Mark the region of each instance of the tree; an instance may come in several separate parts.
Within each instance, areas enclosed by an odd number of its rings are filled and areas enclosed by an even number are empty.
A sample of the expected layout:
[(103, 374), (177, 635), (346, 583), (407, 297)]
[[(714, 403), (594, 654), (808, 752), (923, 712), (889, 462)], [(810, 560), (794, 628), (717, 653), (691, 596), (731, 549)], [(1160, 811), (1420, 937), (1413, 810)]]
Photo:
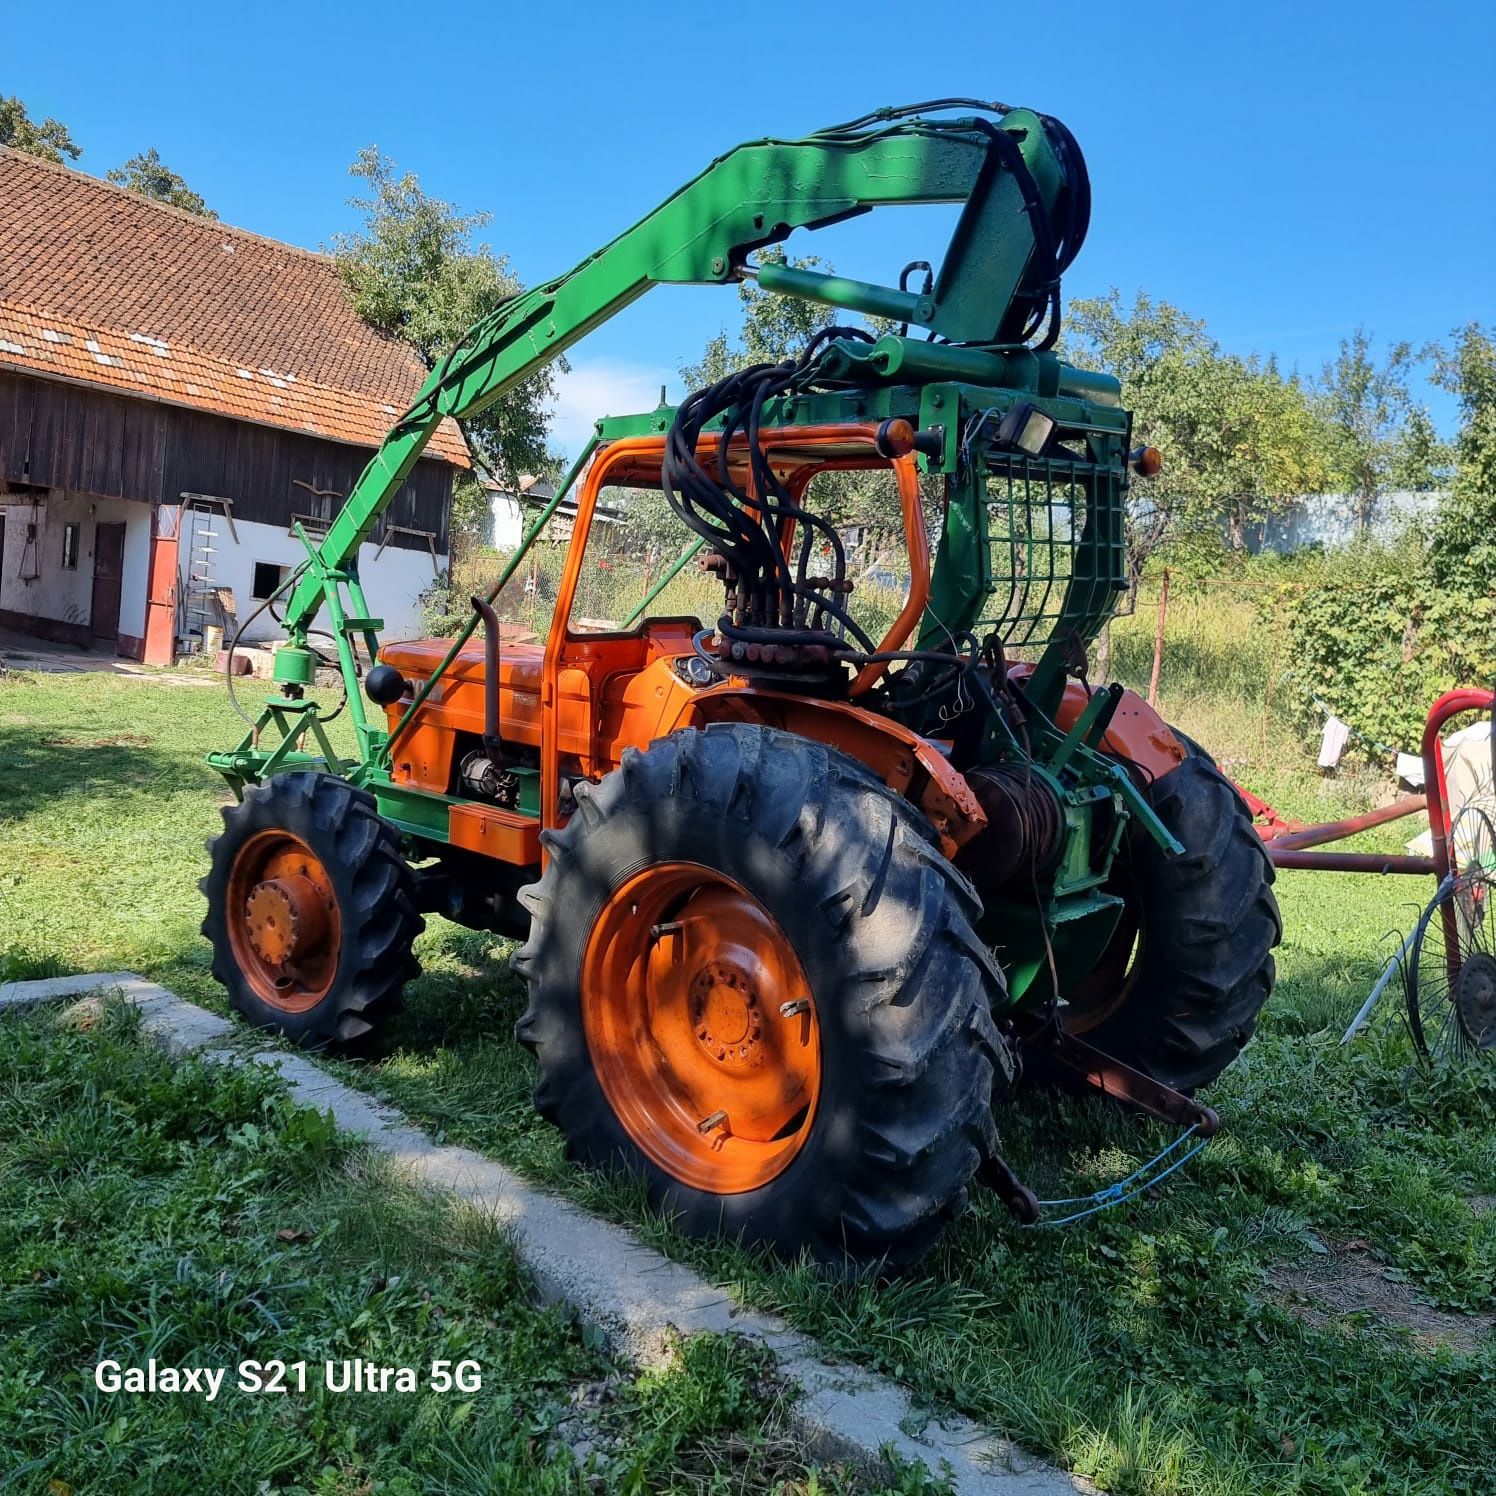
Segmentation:
[(1291, 629), (1295, 667), (1307, 714), (1318, 698), (1367, 736), (1389, 743), (1416, 744), (1429, 703), (1437, 692), (1458, 685), (1486, 685), (1496, 680), (1496, 342), (1489, 331), (1474, 322), (1457, 331), (1449, 344), (1428, 349), (1437, 383), (1457, 396), (1461, 419), (1449, 492), (1427, 526), (1410, 526), (1394, 545), (1363, 544), (1335, 561), (1324, 585), (1307, 588), (1292, 606)]
[(1371, 334), (1359, 327), (1351, 337), (1341, 341), (1336, 359), (1325, 366), (1319, 398), (1332, 435), (1335, 467), (1348, 479), (1358, 534), (1365, 532), (1379, 496), (1393, 488), (1424, 488), (1433, 482), (1443, 455), (1426, 408), (1413, 401), (1408, 379), (1418, 361), (1409, 342), (1394, 343), (1379, 365), (1371, 355)]
[(1185, 562), (1219, 555), (1223, 526), (1234, 549), (1244, 549), (1248, 528), (1283, 510), (1298, 495), (1323, 489), (1334, 477), (1328, 425), (1299, 380), (1283, 376), (1273, 362), (1226, 353), (1209, 334), (1205, 322), (1140, 291), (1129, 310), (1115, 289), (1106, 297), (1074, 301), (1069, 310), (1063, 355), (1080, 366), (1112, 372), (1121, 379), (1123, 404), (1134, 413), (1134, 439), (1159, 449), (1164, 460), (1160, 475), (1133, 488), (1128, 523), (1128, 563), (1134, 594), (1146, 563), (1156, 554), (1171, 552)]
[(38, 123), (31, 120), (21, 98), (0, 95), (0, 143), (58, 165), (66, 164), (64, 157), (75, 160), (81, 155), (81, 149), (73, 140), (67, 127), (55, 119), (48, 118)]
[[(367, 185), (367, 195), (349, 199), (365, 216), (361, 230), (334, 238), (333, 249), (359, 315), (376, 327), (409, 343), (429, 370), (460, 342), (470, 327), (523, 289), (507, 259), (473, 237), (491, 221), (487, 213), (464, 213), (450, 203), (426, 194), (415, 173), (399, 173), (395, 163), (375, 147), (366, 147), (350, 168), (350, 174)], [(499, 484), (514, 491), (521, 473), (554, 474), (557, 464), (547, 448), (547, 404), (554, 392), (550, 367), (527, 379), (486, 410), (460, 423), (478, 464)], [(454, 498), (454, 522), (470, 533), (487, 519), (487, 504), (477, 484), (465, 484)]]
[(1450, 488), (1436, 519), (1430, 549), (1432, 585), (1446, 601), (1447, 617), (1441, 622), (1456, 681), (1484, 685), (1496, 679), (1496, 339), (1485, 327), (1472, 322), (1456, 332), (1450, 344), (1433, 349), (1435, 382), (1458, 398), (1462, 424), (1454, 445), (1454, 471)]
[(208, 208), (203, 198), (189, 187), (182, 177), (165, 165), (154, 147), (127, 160), (122, 167), (110, 169), (106, 175), (108, 181), (140, 195), (210, 219), (217, 219), (217, 213)]

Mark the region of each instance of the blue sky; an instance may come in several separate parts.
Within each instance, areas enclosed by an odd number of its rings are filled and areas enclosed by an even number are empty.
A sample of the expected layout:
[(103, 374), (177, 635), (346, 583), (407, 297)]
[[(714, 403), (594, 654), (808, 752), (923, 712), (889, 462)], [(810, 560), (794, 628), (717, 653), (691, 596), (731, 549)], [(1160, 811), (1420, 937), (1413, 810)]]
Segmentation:
[[(1204, 318), (1225, 346), (1314, 374), (1356, 324), (1420, 344), (1469, 319), (1496, 321), (1496, 178), (1490, 136), (1496, 5), (1485, 3), (1250, 4), (969, 4), (955, 10), (875, 1), (793, 7), (553, 4), (294, 6), (56, 4), (0, 0), (0, 90), (68, 123), (85, 153), (78, 166), (96, 174), (151, 145), (230, 223), (313, 248), (352, 224), (346, 167), (362, 145), (375, 142), (437, 194), (494, 216), (487, 236), (528, 282), (556, 274), (614, 235), (732, 143), (759, 135), (801, 133), (884, 104), (951, 93), (1000, 99), (1061, 116), (1076, 134), (1090, 163), (1095, 203), (1090, 238), (1066, 281), (1069, 296), (1142, 287)], [(737, 309), (731, 291), (660, 289), (575, 349), (554, 433), (566, 448), (596, 415), (646, 406)], [(838, 270), (889, 282), (905, 259), (945, 246), (941, 210), (888, 211), (794, 243), (830, 256)], [(1450, 425), (1449, 401), (1433, 395), (1436, 416)]]

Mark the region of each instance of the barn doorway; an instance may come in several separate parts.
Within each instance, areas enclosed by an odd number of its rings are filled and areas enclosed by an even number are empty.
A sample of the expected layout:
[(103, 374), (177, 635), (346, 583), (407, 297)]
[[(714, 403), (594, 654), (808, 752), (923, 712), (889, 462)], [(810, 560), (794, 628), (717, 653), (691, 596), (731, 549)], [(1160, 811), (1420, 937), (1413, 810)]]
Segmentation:
[(121, 603), (125, 524), (121, 523), (100, 523), (96, 526), (91, 601), (90, 634), (95, 639), (108, 641), (112, 648), (117, 646)]

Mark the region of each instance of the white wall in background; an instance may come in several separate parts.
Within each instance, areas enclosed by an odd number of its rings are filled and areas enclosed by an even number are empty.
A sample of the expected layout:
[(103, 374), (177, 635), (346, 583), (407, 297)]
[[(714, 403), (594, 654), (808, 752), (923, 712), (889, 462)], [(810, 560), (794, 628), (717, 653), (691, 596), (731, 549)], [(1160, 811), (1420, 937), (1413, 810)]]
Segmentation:
[[(6, 516), (4, 554), (0, 559), (0, 608), (31, 616), (86, 627), (90, 625), (96, 528), (101, 523), (122, 523), (126, 525), (118, 632), (140, 638), (144, 634), (152, 509), (145, 503), (51, 490), (39, 503), (22, 502), (11, 496), (0, 500)], [(63, 568), (65, 528), (69, 523), (78, 525), (78, 549), (74, 568)], [(27, 530), (33, 522), (37, 528), (34, 540), (28, 541)]]
[[(242, 623), (260, 603), (253, 593), (257, 562), (282, 568), (281, 577), (306, 557), (302, 543), (278, 526), (236, 519), (237, 543), (222, 512), (183, 512), (179, 545), (179, 585), (185, 590), (196, 538), (204, 528), (214, 531), (211, 576), (216, 587), (232, 589), (237, 619)], [(435, 566), (429, 551), (407, 549), (391, 544), (376, 559), (377, 544), (364, 544), (359, 553), (360, 577), (372, 615), (385, 621), (385, 638), (411, 637), (421, 633), (419, 595), (434, 583), (437, 569), (446, 570), (450, 558), (438, 551)], [(245, 631), (244, 642), (259, 642), (285, 637), (267, 609)], [(282, 612), (283, 597), (276, 606)]]

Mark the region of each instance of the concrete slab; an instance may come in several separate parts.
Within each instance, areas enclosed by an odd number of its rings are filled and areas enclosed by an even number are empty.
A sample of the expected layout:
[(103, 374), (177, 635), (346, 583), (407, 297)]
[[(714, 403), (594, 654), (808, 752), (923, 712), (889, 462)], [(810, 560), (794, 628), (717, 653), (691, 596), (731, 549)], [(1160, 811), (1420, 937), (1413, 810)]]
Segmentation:
[(210, 672), (172, 672), (113, 654), (103, 643), (92, 649), (58, 643), (8, 629), (0, 629), (0, 667), (20, 672), (39, 673), (106, 673), (165, 683), (199, 685), (221, 685), (221, 678)]
[(632, 1234), (534, 1186), (503, 1164), (467, 1148), (437, 1144), (397, 1110), (339, 1081), (304, 1055), (282, 1049), (249, 1049), (226, 1044), (241, 1028), (129, 973), (10, 984), (10, 1008), (112, 987), (144, 1011), (144, 1032), (175, 1055), (195, 1052), (216, 1064), (264, 1064), (280, 1073), (297, 1101), (331, 1113), (340, 1127), (363, 1138), (415, 1181), (458, 1197), (502, 1224), (545, 1300), (570, 1304), (583, 1322), (598, 1327), (621, 1353), (643, 1365), (662, 1362), (675, 1335), (710, 1332), (742, 1334), (772, 1349), (784, 1376), (801, 1390), (786, 1412), (793, 1427), (819, 1457), (847, 1460), (872, 1470), (883, 1464), (885, 1448), (948, 1477), (955, 1492), (1017, 1496), (1052, 1496), (1095, 1491), (1090, 1484), (1052, 1468), (968, 1419), (917, 1409), (899, 1385), (849, 1364), (827, 1361), (818, 1345), (773, 1317), (742, 1307), (725, 1291), (638, 1241)]
[(0, 1010), (23, 1007), (96, 992), (104, 988), (114, 987), (128, 981), (139, 981), (132, 972), (92, 974), (0, 983)]

